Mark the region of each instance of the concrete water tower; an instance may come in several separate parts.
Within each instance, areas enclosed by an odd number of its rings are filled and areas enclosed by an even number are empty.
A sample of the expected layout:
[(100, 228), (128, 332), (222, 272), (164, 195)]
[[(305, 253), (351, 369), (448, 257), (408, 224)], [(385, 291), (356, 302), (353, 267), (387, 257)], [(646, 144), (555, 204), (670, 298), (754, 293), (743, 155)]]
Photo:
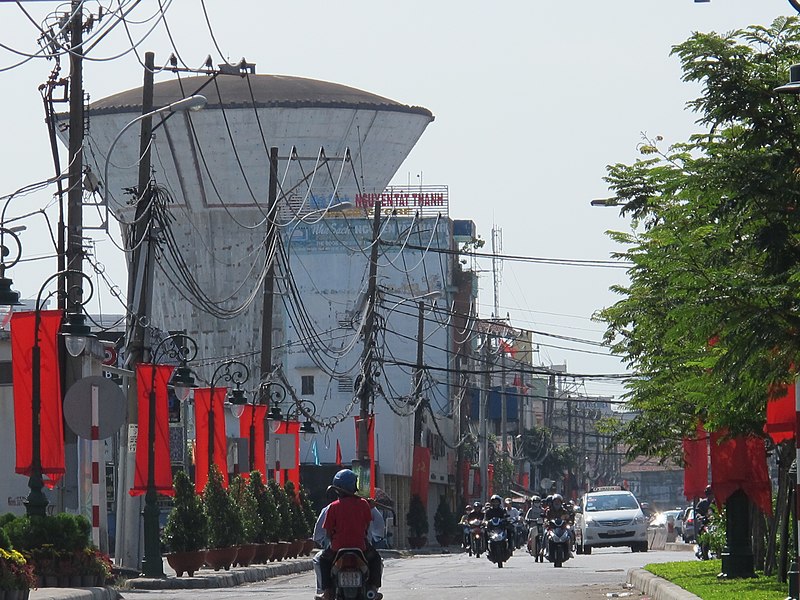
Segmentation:
[[(434, 116), (427, 109), (403, 104), (344, 85), (296, 77), (276, 75), (221, 75), (182, 78), (154, 84), (154, 107), (159, 107), (196, 93), (207, 97), (208, 103), (203, 111), (154, 116), (155, 136), (150, 154), (155, 181), (169, 192), (173, 202), (165, 207), (172, 217), (168, 231), (161, 232), (163, 240), (154, 275), (152, 325), (165, 330), (185, 329), (200, 344), (199, 356), (207, 359), (237, 357), (251, 367), (251, 382), (260, 380), (259, 353), (261, 342), (262, 298), (269, 168), (268, 148), (279, 148), (278, 176), (281, 217), (291, 221), (293, 211), (319, 209), (332, 201), (353, 200), (359, 193), (382, 192)], [(90, 128), (86, 143), (86, 164), (102, 175), (109, 146), (121, 130), (142, 112), (142, 88), (136, 88), (96, 101), (89, 107)], [(136, 187), (139, 146), (139, 127), (133, 127), (118, 141), (110, 158), (108, 182), (109, 209), (123, 224), (133, 220), (132, 196), (124, 191)], [(318, 163), (321, 148), (329, 162)], [(186, 281), (192, 281), (195, 289), (186, 289)]]

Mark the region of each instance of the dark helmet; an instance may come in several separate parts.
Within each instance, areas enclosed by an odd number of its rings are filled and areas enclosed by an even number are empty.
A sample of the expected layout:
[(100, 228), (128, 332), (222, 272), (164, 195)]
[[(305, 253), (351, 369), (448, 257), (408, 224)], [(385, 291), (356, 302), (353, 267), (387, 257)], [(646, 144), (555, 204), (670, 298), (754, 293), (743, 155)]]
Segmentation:
[(541, 498), (537, 495), (533, 495), (530, 499), (531, 502), (536, 503), (541, 501)]
[(338, 499), (339, 495), (337, 489), (333, 486), (328, 486), (326, 490), (325, 497), (328, 502), (332, 502)]
[(357, 476), (351, 469), (344, 469), (337, 472), (333, 478), (332, 487), (333, 487), (340, 491), (353, 496), (357, 491)]
[(501, 496), (495, 494), (491, 496), (490, 500), (490, 504), (495, 505), (495, 502), (497, 505), (501, 505), (503, 500), (502, 500)]
[(707, 485), (705, 489), (705, 494), (707, 495), (711, 495), (713, 494), (713, 490), (711, 485)]
[(559, 501), (557, 502), (563, 503), (563, 497), (559, 494), (554, 494), (552, 497), (551, 501), (554, 502)]
[(481, 502), (477, 501), (476, 501), (472, 504), (472, 508), (475, 510), (480, 510), (483, 508), (483, 504)]

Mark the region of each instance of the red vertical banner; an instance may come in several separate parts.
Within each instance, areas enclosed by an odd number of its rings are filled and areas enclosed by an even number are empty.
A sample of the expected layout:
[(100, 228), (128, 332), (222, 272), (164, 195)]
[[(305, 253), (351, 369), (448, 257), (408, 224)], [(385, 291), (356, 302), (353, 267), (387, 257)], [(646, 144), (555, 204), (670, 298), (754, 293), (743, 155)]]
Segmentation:
[[(39, 343), (40, 453), (43, 481), (49, 489), (58, 482), (65, 471), (63, 417), (58, 348), (58, 335), (62, 319), (62, 311), (58, 310), (39, 311), (38, 339)], [(27, 476), (31, 474), (33, 450), (33, 352), (36, 336), (36, 312), (14, 312), (11, 317), (11, 333), (16, 459), (15, 472)]]
[(750, 501), (756, 505), (766, 514), (772, 514), (771, 489), (771, 482), (768, 474), (764, 439), (756, 436), (738, 437), (722, 441), (725, 432), (713, 432), (711, 436), (711, 453), (712, 483), (716, 502), (723, 505), (732, 493), (740, 489), (747, 495)]
[(290, 421), (286, 420), (281, 422), (277, 433), (293, 436), (293, 443), (294, 467), (287, 469), (281, 469), (282, 473), (280, 479), (281, 485), (285, 485), (286, 481), (291, 481), (294, 485), (296, 493), (299, 493), (300, 480), (299, 433), (300, 425), (299, 421)]
[[(375, 414), (367, 416), (367, 451), (369, 458), (369, 493), (370, 497), (374, 497), (374, 493), (376, 484), (375, 477), (375, 435), (374, 437)], [(359, 429), (360, 417), (354, 417), (356, 430), (356, 455), (361, 456), (361, 451), (359, 447)], [(365, 484), (361, 480), (361, 474), (359, 474), (359, 485), (362, 486)]]
[(694, 438), (685, 438), (683, 442), (684, 474), (684, 496), (689, 500), (696, 498), (702, 498), (708, 482), (708, 435), (705, 431), (702, 423), (698, 423)]
[(487, 498), (494, 494), (493, 484), (494, 470), (494, 465), (491, 463), (487, 465)]
[(773, 440), (777, 444), (786, 439), (792, 439), (795, 435), (795, 421), (796, 417), (795, 396), (795, 383), (784, 386), (771, 386), (766, 408), (766, 422), (764, 430)]
[(335, 461), (338, 466), (342, 466), (342, 456), (341, 447), (338, 439), (336, 440)]
[(147, 492), (149, 472), (148, 457), (151, 444), (150, 423), (151, 407), (154, 411), (154, 428), (152, 437), (154, 452), (154, 482), (157, 493), (170, 496), (174, 494), (172, 483), (171, 460), (169, 442), (168, 383), (174, 369), (174, 365), (155, 365), (147, 363), (136, 364), (138, 415), (138, 429), (136, 446), (134, 486), (129, 492), (131, 496), (143, 495)]
[(227, 392), (227, 388), (214, 388), (213, 404), (210, 388), (199, 388), (194, 390), (196, 427), (195, 464), (195, 484), (197, 492), (201, 493), (207, 482), (210, 471), (209, 458), (209, 436), (210, 426), (213, 416), (214, 441), (214, 462), (219, 468), (222, 475), (224, 486), (228, 487), (227, 450), (227, 442), (225, 428), (224, 400)]
[(240, 437), (248, 439), (249, 447), (248, 452), (254, 450), (254, 463), (251, 468), (260, 472), (262, 476), (262, 480), (266, 481), (267, 468), (266, 465), (265, 426), (265, 420), (268, 406), (262, 405), (254, 406), (249, 404), (244, 406), (244, 411), (239, 419), (240, 433)]
[(418, 494), (423, 504), (427, 507), (429, 481), (430, 477), (430, 462), (431, 456), (429, 448), (418, 446), (414, 446), (413, 453), (411, 491), (411, 495)]

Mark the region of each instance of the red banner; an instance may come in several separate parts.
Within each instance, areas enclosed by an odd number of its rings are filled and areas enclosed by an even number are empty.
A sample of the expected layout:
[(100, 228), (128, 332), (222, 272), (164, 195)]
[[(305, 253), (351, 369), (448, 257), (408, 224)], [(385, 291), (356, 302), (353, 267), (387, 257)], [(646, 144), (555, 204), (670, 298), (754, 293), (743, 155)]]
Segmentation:
[(766, 514), (772, 514), (771, 485), (767, 468), (765, 440), (755, 436), (733, 438), (722, 442), (724, 432), (713, 432), (711, 436), (711, 451), (712, 483), (716, 501), (720, 504), (724, 503), (732, 493), (739, 489), (745, 492), (749, 499)]
[[(50, 489), (58, 482), (65, 471), (63, 417), (58, 348), (58, 335), (62, 318), (62, 311), (58, 310), (39, 311), (38, 344), (39, 351), (40, 451), (42, 474), (45, 485)], [(35, 342), (36, 312), (14, 312), (11, 317), (11, 334), (16, 458), (15, 473), (30, 476), (31, 472), (33, 449), (33, 349)]]
[(336, 442), (335, 461), (338, 466), (342, 466), (342, 456), (341, 447), (338, 439), (337, 438)]
[(411, 495), (418, 494), (423, 503), (427, 508), (428, 494), (428, 490), (430, 475), (430, 462), (431, 456), (429, 448), (418, 446), (414, 446), (413, 451), (413, 456), (411, 490)]
[(268, 407), (264, 405), (254, 406), (249, 404), (244, 406), (244, 411), (239, 419), (240, 429), (240, 437), (248, 439), (249, 446), (248, 451), (250, 452), (255, 448), (254, 457), (254, 464), (250, 466), (252, 470), (256, 470), (260, 472), (262, 476), (262, 480), (266, 480), (267, 469), (266, 464), (265, 425), (265, 419)]
[(708, 435), (705, 431), (702, 423), (698, 423), (695, 438), (684, 438), (683, 443), (683, 455), (685, 463), (684, 470), (684, 496), (689, 500), (704, 497), (705, 488), (708, 484)]
[[(154, 482), (157, 493), (169, 496), (174, 495), (172, 479), (169, 438), (168, 392), (167, 385), (175, 367), (171, 365), (155, 365), (147, 363), (136, 364), (138, 409), (138, 431), (137, 435), (134, 486), (129, 492), (132, 497), (147, 493), (149, 472), (148, 457), (150, 447), (154, 447)], [(154, 430), (151, 442), (150, 427), (150, 419), (151, 401), (154, 409)]]
[(796, 404), (795, 397), (795, 383), (785, 386), (773, 386), (770, 390), (770, 395), (766, 408), (766, 422), (764, 430), (773, 440), (777, 444), (786, 439), (792, 439), (795, 435)]
[(493, 482), (494, 474), (494, 465), (491, 463), (487, 465), (487, 498), (494, 494)]
[(282, 469), (276, 478), (283, 487), (287, 481), (291, 481), (294, 485), (296, 493), (299, 493), (300, 480), (299, 431), (300, 425), (299, 421), (291, 421), (286, 420), (278, 422), (276, 434), (288, 434), (294, 436), (294, 467), (290, 469)]
[(212, 426), (214, 434), (213, 447), (213, 462), (219, 467), (223, 480), (223, 484), (227, 489), (228, 483), (227, 454), (227, 444), (225, 424), (224, 401), (228, 388), (214, 388), (214, 396), (212, 405), (210, 388), (199, 388), (194, 391), (195, 406), (196, 434), (195, 461), (195, 484), (197, 492), (201, 493), (207, 482), (210, 470), (209, 457), (210, 446), (209, 441), (210, 430)]
[[(368, 415), (367, 422), (367, 451), (369, 458), (369, 488), (370, 498), (374, 497), (374, 492), (376, 484), (375, 479), (375, 456), (374, 431), (375, 415)], [(361, 451), (359, 447), (359, 429), (360, 417), (354, 417), (356, 430), (356, 455), (361, 457)], [(363, 485), (360, 481), (358, 485)]]

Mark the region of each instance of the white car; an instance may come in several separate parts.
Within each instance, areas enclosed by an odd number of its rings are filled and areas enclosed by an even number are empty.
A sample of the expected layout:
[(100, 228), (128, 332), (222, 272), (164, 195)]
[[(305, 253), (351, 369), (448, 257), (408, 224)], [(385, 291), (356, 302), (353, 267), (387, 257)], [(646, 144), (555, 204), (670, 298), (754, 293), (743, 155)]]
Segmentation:
[(590, 554), (595, 547), (611, 547), (629, 546), (633, 552), (648, 551), (648, 541), (647, 532), (648, 522), (636, 498), (631, 492), (620, 489), (603, 489), (589, 492), (583, 496), (576, 511), (575, 522), (576, 547), (578, 554)]

